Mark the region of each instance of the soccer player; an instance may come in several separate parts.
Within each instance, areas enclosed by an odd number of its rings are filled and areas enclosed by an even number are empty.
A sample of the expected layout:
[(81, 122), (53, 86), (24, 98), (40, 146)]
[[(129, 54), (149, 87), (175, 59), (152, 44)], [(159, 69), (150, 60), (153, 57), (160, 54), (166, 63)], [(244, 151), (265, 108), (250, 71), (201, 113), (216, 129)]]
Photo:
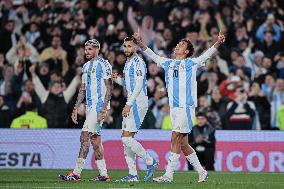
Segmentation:
[[(137, 55), (137, 45), (135, 39), (132, 37), (126, 37), (123, 44), (124, 54), (126, 55), (127, 59), (125, 64), (123, 73), (124, 77), (124, 86), (126, 90), (127, 94), (127, 101), (122, 113), (123, 114), (122, 131), (122, 140), (124, 148), (125, 159), (129, 169), (129, 174), (121, 179), (116, 181), (125, 182), (132, 182), (139, 181), (139, 179), (136, 168), (136, 154), (140, 157), (146, 162), (147, 166), (146, 176), (144, 177), (144, 181), (148, 181), (152, 176), (154, 172), (157, 168), (159, 164), (159, 162), (151, 157), (149, 154), (138, 141), (134, 139), (134, 136), (138, 131), (148, 110), (147, 82), (146, 77), (146, 65), (142, 58)], [(120, 81), (116, 74), (113, 74), (113, 80)]]
[(179, 159), (181, 151), (182, 151), (190, 163), (199, 174), (199, 178), (198, 182), (205, 182), (208, 177), (207, 171), (203, 169), (193, 148), (188, 144), (188, 132), (190, 134), (193, 123), (192, 121), (195, 113), (195, 108), (197, 104), (197, 91), (196, 72), (198, 68), (205, 65), (205, 61), (213, 55), (218, 47), (225, 41), (225, 36), (220, 32), (217, 40), (215, 44), (199, 57), (195, 58), (188, 58), (194, 53), (194, 48), (191, 42), (186, 39), (182, 39), (176, 46), (173, 53), (174, 59), (165, 58), (157, 55), (153, 51), (143, 44), (139, 31), (132, 36), (138, 41), (138, 46), (142, 49), (143, 53), (165, 70), (165, 80), (169, 99), (171, 120), (173, 127), (171, 141), (171, 151), (166, 169), (166, 173), (162, 176), (152, 179), (157, 182), (173, 182), (173, 173)]
[(96, 161), (99, 172), (98, 176), (91, 180), (98, 181), (109, 181), (110, 179), (107, 173), (106, 164), (104, 158), (104, 151), (101, 140), (101, 125), (106, 115), (106, 112), (109, 107), (109, 102), (111, 97), (112, 91), (112, 79), (111, 81), (112, 68), (108, 61), (101, 58), (98, 55), (100, 48), (99, 42), (95, 39), (90, 39), (85, 44), (85, 56), (89, 61), (84, 64), (82, 70), (82, 81), (81, 85), (75, 106), (73, 110), (72, 117), (72, 121), (77, 125), (77, 112), (80, 105), (86, 96), (86, 119), (83, 126), (80, 138), (81, 145), (79, 154), (76, 163), (75, 169), (66, 175), (58, 175), (63, 180), (80, 181), (80, 177), (89, 149), (90, 143), (92, 144), (94, 151)]

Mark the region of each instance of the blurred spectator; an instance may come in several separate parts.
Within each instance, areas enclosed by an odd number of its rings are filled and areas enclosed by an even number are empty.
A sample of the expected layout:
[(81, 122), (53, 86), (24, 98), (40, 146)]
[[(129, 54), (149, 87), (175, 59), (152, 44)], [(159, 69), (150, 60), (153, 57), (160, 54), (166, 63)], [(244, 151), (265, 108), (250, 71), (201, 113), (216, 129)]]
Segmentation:
[(245, 66), (246, 64), (245, 58), (241, 55), (237, 57), (236, 60), (237, 61), (234, 61), (232, 66), (229, 69), (230, 72), (236, 74), (238, 70), (238, 69), (242, 70), (247, 77), (247, 78), (251, 78), (251, 70), (250, 68)]
[(1, 122), (0, 127), (3, 128), (9, 128), (10, 124), (12, 120), (12, 112), (9, 107), (9, 106), (6, 105), (5, 102), (4, 96), (0, 95), (0, 118)]
[(268, 58), (273, 58), (277, 53), (282, 46), (279, 42), (275, 41), (274, 41), (273, 37), (274, 35), (273, 31), (266, 31), (264, 37), (264, 41), (262, 41), (257, 44), (257, 48), (263, 52), (264, 52), (265, 56), (270, 57)]
[(109, 113), (109, 114), (112, 118), (111, 122), (109, 122), (109, 127), (107, 128), (114, 128), (118, 129), (121, 128), (122, 124), (122, 110), (126, 102), (126, 97), (125, 99), (124, 91), (123, 87), (115, 83), (114, 84), (111, 102), (111, 109)]
[(284, 105), (283, 105), (278, 109), (277, 116), (278, 126), (279, 130), (280, 130), (284, 131)]
[(274, 60), (275, 60), (276, 63), (277, 61), (276, 67), (279, 71), (279, 77), (283, 79), (284, 79), (284, 52), (282, 52), (275, 56)]
[(257, 31), (256, 36), (259, 41), (264, 41), (265, 37), (265, 32), (268, 31), (273, 31), (274, 35), (273, 34), (273, 39), (275, 42), (279, 42), (281, 38), (281, 32), (282, 34), (281, 27), (276, 23), (275, 22), (275, 16), (272, 14), (268, 14), (267, 17), (266, 22), (261, 25), (260, 26)]
[(253, 83), (251, 87), (250, 91), (248, 95), (248, 101), (250, 101), (254, 102), (256, 109), (256, 120), (259, 121), (260, 122), (256, 122), (256, 128), (259, 129), (263, 130), (267, 130), (271, 128), (270, 121), (271, 120), (270, 116), (270, 112), (271, 106), (267, 98), (264, 96), (258, 83)]
[(236, 99), (233, 101), (228, 103), (227, 108), (226, 118), (227, 120), (227, 125), (224, 129), (231, 130), (250, 130), (253, 128), (253, 124), (256, 112), (254, 103), (250, 101), (246, 101), (248, 97), (246, 91), (242, 88), (238, 88), (236, 92)]
[(129, 23), (133, 32), (140, 31), (142, 40), (143, 40), (148, 47), (153, 48), (155, 33), (153, 29), (154, 25), (154, 22), (152, 17), (148, 15), (144, 17), (142, 21), (142, 25), (140, 26), (135, 19), (135, 15), (134, 14), (133, 9), (131, 6), (128, 8), (127, 15), (127, 20)]
[(236, 94), (236, 89), (240, 87), (243, 87), (243, 83), (240, 78), (239, 76), (229, 75), (227, 79), (223, 81), (222, 82), (219, 86), (220, 93), (224, 96), (230, 98), (231, 100), (235, 100), (237, 95)]
[(6, 55), (6, 58), (9, 64), (12, 64), (16, 68), (19, 63), (22, 62), (28, 62), (29, 64), (37, 62), (38, 60), (39, 55), (37, 51), (34, 46), (33, 46), (29, 43), (27, 41), (25, 36), (21, 36), (16, 46), (14, 46), (10, 49), (9, 50)]
[[(204, 113), (199, 112), (196, 114), (197, 124), (192, 129), (191, 133), (189, 135), (189, 143), (196, 152), (199, 160), (202, 166), (207, 170), (214, 170), (214, 161), (215, 145), (216, 141), (215, 136), (215, 129), (209, 124), (208, 124), (206, 116)], [(192, 169), (191, 165), (189, 163), (189, 168)]]
[(58, 36), (53, 36), (52, 41), (52, 46), (44, 49), (42, 53), (40, 55), (40, 61), (41, 63), (45, 62), (48, 63), (50, 70), (55, 70), (61, 73), (62, 73), (63, 77), (65, 75), (69, 68), (69, 66), (67, 60), (67, 52), (62, 48), (61, 43), (61, 38)]
[(231, 100), (227, 97), (221, 95), (219, 90), (220, 89), (216, 88), (212, 90), (211, 106), (212, 110), (216, 111), (220, 117), (222, 125), (222, 128), (224, 128), (226, 124), (226, 111), (227, 105)]
[(156, 127), (158, 129), (168, 130), (172, 129), (172, 125), (170, 119), (170, 112), (168, 99), (167, 97), (163, 97), (160, 101), (159, 99), (159, 104), (156, 104), (153, 109), (152, 112), (154, 113), (156, 120), (155, 128)]
[(6, 103), (9, 107), (14, 108), (16, 105), (16, 100), (19, 94), (17, 90), (17, 82), (16, 77), (14, 74), (14, 69), (12, 65), (6, 64), (8, 65), (5, 65), (3, 70), (2, 71), (2, 78), (0, 78), (0, 95), (2, 95), (6, 97)]
[(34, 64), (31, 68), (30, 66), (30, 71), (32, 74), (32, 80), (34, 84), (35, 88), (35, 90), (42, 104), (41, 114), (47, 119), (47, 123), (49, 128), (66, 128), (68, 115), (67, 114), (67, 105), (76, 91), (77, 85), (79, 84), (80, 80), (80, 76), (78, 75), (73, 79), (71, 83), (68, 87), (67, 89), (64, 89), (61, 81), (55, 81), (51, 83), (48, 91), (45, 89), (36, 73), (35, 72), (35, 66)]
[(222, 125), (220, 117), (218, 113), (211, 108), (210, 103), (208, 100), (205, 96), (200, 96), (198, 100), (199, 106), (197, 108), (197, 112), (201, 112), (205, 114), (207, 119), (208, 124), (214, 128), (217, 129), (222, 129)]
[(275, 81), (273, 77), (271, 76), (273, 75), (266, 75), (265, 80), (265, 81), (266, 82), (262, 83), (261, 88), (263, 95), (267, 97), (269, 100), (269, 98), (271, 94), (273, 89), (274, 89)]
[(11, 128), (17, 129), (22, 128), (27, 128), (36, 129), (43, 128), (47, 128), (47, 120), (43, 117), (39, 116), (37, 112), (36, 104), (32, 103), (30, 103), (26, 108), (26, 113), (16, 118), (12, 121)]
[(5, 22), (1, 24), (4, 27), (1, 27), (0, 34), (0, 42), (1, 40), (0, 47), (0, 52), (6, 54), (9, 50), (10, 49), (16, 44), (16, 36), (13, 32), (14, 28), (14, 21), (12, 20), (3, 21)]
[(278, 129), (277, 116), (278, 109), (283, 105), (284, 105), (284, 80), (282, 79), (277, 79), (275, 83), (275, 87), (272, 92), (270, 99), (271, 99), (271, 123), (272, 129)]

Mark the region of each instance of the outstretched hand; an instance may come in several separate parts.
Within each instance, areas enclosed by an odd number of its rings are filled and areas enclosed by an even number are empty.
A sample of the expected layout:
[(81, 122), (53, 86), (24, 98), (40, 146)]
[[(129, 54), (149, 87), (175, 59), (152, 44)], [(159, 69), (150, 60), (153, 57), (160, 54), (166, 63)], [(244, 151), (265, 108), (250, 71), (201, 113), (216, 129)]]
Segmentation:
[(136, 40), (137, 44), (142, 50), (143, 51), (145, 51), (147, 48), (147, 46), (143, 44), (139, 28), (138, 27), (138, 31), (133, 34), (132, 37)]
[(221, 44), (225, 42), (225, 36), (220, 30), (216, 43), (214, 45), (215, 48), (218, 48)]
[(136, 32), (132, 35), (137, 42), (138, 42), (142, 41), (140, 32), (139, 27), (137, 32)]

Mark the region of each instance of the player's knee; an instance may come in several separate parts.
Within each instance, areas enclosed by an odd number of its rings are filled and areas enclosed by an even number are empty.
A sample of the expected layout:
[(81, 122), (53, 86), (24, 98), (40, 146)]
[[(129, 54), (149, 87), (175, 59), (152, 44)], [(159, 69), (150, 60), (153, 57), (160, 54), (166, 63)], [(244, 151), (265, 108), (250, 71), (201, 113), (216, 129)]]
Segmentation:
[(128, 147), (131, 145), (131, 142), (133, 138), (131, 137), (122, 137), (122, 141), (125, 146)]
[(91, 143), (94, 147), (94, 148), (101, 145), (100, 141), (97, 140), (93, 138), (91, 138)]
[(90, 138), (88, 133), (82, 133), (80, 137), (80, 142), (83, 143), (89, 143)]

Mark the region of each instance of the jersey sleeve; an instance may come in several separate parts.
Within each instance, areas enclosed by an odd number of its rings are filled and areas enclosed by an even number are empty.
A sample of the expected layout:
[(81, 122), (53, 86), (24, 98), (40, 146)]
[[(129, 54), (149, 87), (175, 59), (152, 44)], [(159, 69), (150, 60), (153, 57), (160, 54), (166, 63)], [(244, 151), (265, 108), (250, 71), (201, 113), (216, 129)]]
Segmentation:
[(86, 66), (84, 65), (82, 68), (82, 83), (86, 83), (87, 77), (87, 71), (85, 69)]
[(108, 61), (106, 61), (102, 64), (104, 64), (103, 69), (103, 79), (107, 79), (111, 78), (112, 72), (112, 67)]
[(163, 68), (164, 69), (165, 64), (168, 59), (169, 58), (162, 57), (158, 55), (149, 48), (147, 48), (143, 53), (157, 64), (158, 66)]
[(198, 57), (194, 58), (192, 58), (192, 61), (198, 66), (196, 67), (200, 67), (205, 66), (205, 62), (210, 58), (211, 58), (213, 54), (217, 51), (217, 49), (213, 47), (212, 47), (208, 49), (203, 53), (203, 54)]

